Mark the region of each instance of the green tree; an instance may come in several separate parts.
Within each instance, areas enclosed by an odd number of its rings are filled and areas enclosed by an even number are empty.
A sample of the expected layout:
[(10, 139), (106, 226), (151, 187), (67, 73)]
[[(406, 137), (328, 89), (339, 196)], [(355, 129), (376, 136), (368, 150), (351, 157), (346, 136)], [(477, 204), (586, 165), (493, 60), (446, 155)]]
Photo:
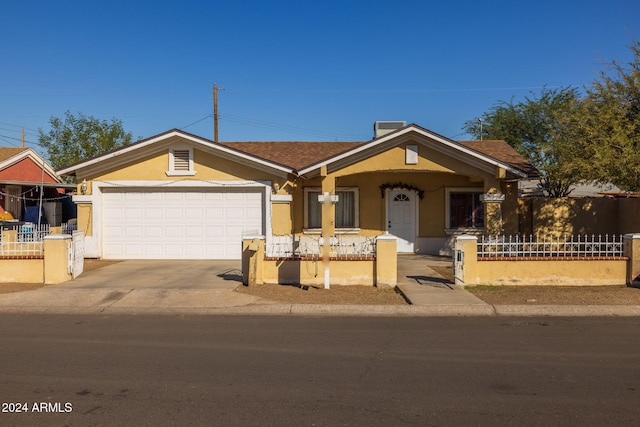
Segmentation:
[(614, 61), (609, 64), (608, 70), (602, 72), (586, 90), (586, 97), (572, 118), (575, 126), (575, 137), (582, 147), (581, 165), (586, 177), (597, 182), (610, 182), (624, 190), (632, 192), (640, 192), (640, 41), (629, 47), (633, 54), (633, 60), (627, 63)]
[(467, 121), (462, 129), (478, 139), (504, 140), (539, 170), (541, 185), (546, 195), (553, 197), (565, 197), (571, 192), (570, 186), (579, 180), (579, 170), (573, 162), (578, 147), (570, 140), (571, 133), (566, 130), (569, 122), (568, 118), (577, 107), (580, 97), (577, 88), (566, 87), (558, 89), (550, 89), (544, 88), (539, 96), (533, 95), (516, 104), (513, 99), (509, 102), (500, 101), (483, 114), (481, 119)]
[(102, 154), (110, 150), (131, 144), (133, 138), (131, 133), (125, 131), (121, 120), (114, 118), (110, 121), (98, 119), (92, 116), (86, 116), (81, 113), (74, 115), (67, 110), (63, 119), (51, 116), (49, 123), (51, 128), (47, 133), (40, 127), (38, 139), (41, 145), (47, 149), (50, 163), (56, 169)]

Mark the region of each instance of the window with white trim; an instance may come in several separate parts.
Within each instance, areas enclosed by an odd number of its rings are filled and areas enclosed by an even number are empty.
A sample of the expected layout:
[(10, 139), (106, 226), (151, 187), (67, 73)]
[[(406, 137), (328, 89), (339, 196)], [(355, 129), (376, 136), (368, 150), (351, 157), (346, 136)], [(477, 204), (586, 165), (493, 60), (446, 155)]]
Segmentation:
[[(350, 229), (359, 227), (359, 189), (354, 187), (345, 188), (338, 187), (335, 193), (338, 197), (338, 201), (335, 205), (335, 229), (344, 228)], [(317, 200), (322, 193), (320, 188), (304, 188), (305, 199), (304, 208), (304, 227), (307, 229), (318, 229), (322, 227), (322, 203)]]
[(480, 199), (484, 191), (480, 188), (446, 188), (446, 229), (453, 229), (484, 228), (484, 206)]
[(195, 175), (193, 157), (193, 148), (189, 147), (175, 147), (169, 150), (169, 165), (167, 175), (171, 176), (180, 175)]

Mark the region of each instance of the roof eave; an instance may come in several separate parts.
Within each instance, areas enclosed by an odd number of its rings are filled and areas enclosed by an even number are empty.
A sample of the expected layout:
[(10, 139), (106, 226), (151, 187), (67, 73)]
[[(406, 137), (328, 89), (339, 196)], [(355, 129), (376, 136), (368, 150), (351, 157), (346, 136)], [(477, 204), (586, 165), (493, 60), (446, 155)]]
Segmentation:
[(528, 177), (528, 174), (505, 163), (501, 162), (494, 158), (469, 149), (454, 141), (435, 133), (414, 124), (410, 124), (405, 127), (390, 133), (374, 139), (364, 145), (348, 151), (305, 168), (299, 171), (299, 175), (307, 175), (312, 172), (319, 169), (323, 166), (327, 166), (331, 164), (362, 152), (376, 146), (412, 132), (415, 132), (427, 138), (433, 139), (461, 152), (491, 164), (523, 178)]
[(152, 145), (166, 139), (173, 137), (179, 137), (190, 141), (213, 150), (217, 150), (233, 157), (237, 157), (250, 162), (256, 163), (268, 168), (276, 170), (282, 173), (293, 173), (293, 169), (250, 155), (238, 150), (230, 148), (206, 139), (175, 129), (150, 138), (88, 160), (80, 162), (57, 171), (61, 175), (73, 175), (79, 170), (87, 168), (102, 162), (116, 158), (136, 150), (139, 150)]

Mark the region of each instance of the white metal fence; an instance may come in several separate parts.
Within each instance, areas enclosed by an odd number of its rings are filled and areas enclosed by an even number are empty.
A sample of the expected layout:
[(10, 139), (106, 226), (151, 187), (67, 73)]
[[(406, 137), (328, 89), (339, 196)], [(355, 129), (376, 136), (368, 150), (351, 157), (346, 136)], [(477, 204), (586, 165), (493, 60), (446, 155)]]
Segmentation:
[[(322, 237), (305, 235), (296, 236), (290, 235), (284, 235), (280, 236), (272, 236), (266, 248), (266, 256), (271, 257), (321, 257), (323, 242)], [(375, 257), (376, 247), (375, 237), (367, 236), (338, 235), (330, 238), (330, 256), (335, 257)]]
[[(8, 226), (6, 225), (0, 228), (0, 256), (7, 256), (24, 255), (31, 256), (42, 255), (43, 251), (43, 238), (51, 233), (51, 227), (47, 224), (38, 225), (30, 223), (24, 223)], [(68, 224), (62, 224), (62, 234), (71, 234), (76, 227), (76, 224)], [(16, 230), (16, 240), (7, 240), (4, 232), (14, 230)]]
[(84, 240), (85, 232), (81, 230), (73, 230), (72, 233), (72, 239), (69, 252), (69, 271), (74, 279), (78, 276), (83, 273), (84, 263)]
[(507, 236), (485, 237), (479, 239), (477, 250), (478, 258), (507, 257), (616, 257), (624, 256), (623, 235), (606, 235), (583, 235), (558, 237), (533, 235), (527, 236)]

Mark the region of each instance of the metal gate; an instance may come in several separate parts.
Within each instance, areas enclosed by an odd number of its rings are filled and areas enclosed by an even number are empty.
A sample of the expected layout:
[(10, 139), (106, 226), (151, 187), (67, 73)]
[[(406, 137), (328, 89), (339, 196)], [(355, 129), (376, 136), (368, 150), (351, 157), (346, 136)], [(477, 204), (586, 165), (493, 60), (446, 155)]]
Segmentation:
[(81, 230), (76, 230), (72, 232), (72, 239), (69, 251), (69, 272), (74, 279), (81, 274), (82, 274), (84, 265), (84, 248), (85, 250), (84, 240), (85, 232)]

